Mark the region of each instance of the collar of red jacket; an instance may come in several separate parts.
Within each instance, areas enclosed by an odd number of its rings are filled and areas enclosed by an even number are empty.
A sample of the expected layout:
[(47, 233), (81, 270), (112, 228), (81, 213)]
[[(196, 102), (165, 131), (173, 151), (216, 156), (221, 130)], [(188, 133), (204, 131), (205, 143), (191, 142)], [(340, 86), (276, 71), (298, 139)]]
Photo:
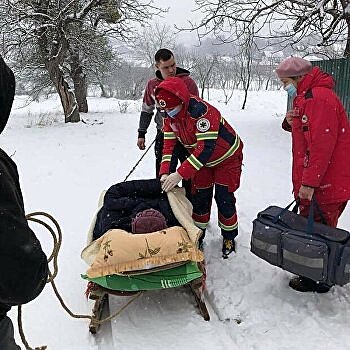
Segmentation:
[(301, 81), (299, 83), (297, 87), (298, 94), (300, 94), (309, 90), (315, 87), (323, 87), (331, 89), (334, 89), (334, 79), (327, 73), (323, 72), (320, 68), (316, 66), (317, 67), (313, 67), (311, 71), (305, 75)]
[[(189, 71), (185, 69), (180, 67), (176, 67), (176, 71), (175, 76), (178, 77), (183, 77), (191, 75)], [(160, 70), (157, 69), (155, 72), (156, 78), (163, 81), (164, 80), (160, 71)]]

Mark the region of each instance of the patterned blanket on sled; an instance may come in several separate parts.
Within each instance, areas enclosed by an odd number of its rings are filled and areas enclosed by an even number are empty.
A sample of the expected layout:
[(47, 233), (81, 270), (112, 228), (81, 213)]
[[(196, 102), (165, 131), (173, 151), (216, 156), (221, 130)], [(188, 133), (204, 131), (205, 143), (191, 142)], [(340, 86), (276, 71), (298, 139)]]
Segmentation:
[[(117, 229), (112, 229), (106, 232), (103, 236), (92, 242), (92, 232), (95, 224), (96, 214), (94, 218), (89, 230), (88, 239), (88, 245), (82, 252), (81, 257), (90, 266), (86, 273), (88, 277), (96, 277), (117, 274), (123, 275), (128, 274), (141, 274), (181, 265), (189, 261), (199, 262), (204, 260), (203, 253), (197, 249), (197, 243), (202, 231), (194, 225), (191, 215), (192, 213), (192, 205), (185, 196), (183, 189), (176, 188), (167, 193), (169, 202), (173, 212), (181, 226), (175, 226), (159, 231), (142, 234), (133, 234), (123, 230)], [(102, 206), (104, 193), (100, 196), (99, 210)]]

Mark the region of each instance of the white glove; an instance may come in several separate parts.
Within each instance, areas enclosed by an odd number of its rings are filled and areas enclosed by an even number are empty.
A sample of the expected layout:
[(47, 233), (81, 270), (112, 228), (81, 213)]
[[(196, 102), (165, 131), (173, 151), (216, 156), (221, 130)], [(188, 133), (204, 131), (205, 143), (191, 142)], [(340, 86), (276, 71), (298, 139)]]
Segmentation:
[(163, 183), (162, 184), (162, 190), (166, 192), (168, 192), (172, 189), (183, 179), (181, 175), (177, 172), (174, 172), (167, 176)]
[(162, 176), (161, 174), (160, 181), (162, 185), (163, 183), (169, 175), (170, 174), (163, 174)]

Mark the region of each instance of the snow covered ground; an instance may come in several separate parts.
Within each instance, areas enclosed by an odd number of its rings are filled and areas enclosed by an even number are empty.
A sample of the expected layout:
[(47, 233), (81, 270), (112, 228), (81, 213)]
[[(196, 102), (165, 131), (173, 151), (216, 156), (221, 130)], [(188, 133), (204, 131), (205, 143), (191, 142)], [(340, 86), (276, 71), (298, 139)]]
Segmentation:
[[(252, 221), (258, 212), (271, 204), (286, 205), (292, 200), (291, 185), (291, 136), (280, 128), (286, 104), (286, 92), (251, 92), (246, 111), (240, 110), (243, 94), (237, 91), (227, 106), (220, 102), (220, 92), (213, 91), (211, 101), (238, 132), (244, 142), (244, 164), (240, 189), (236, 192), (240, 227), (237, 254), (224, 262), (220, 256), (221, 238), (216, 224), (217, 214), (215, 206), (204, 246), (207, 265), (207, 302), (211, 318), (209, 322), (204, 321), (196, 310), (193, 296), (183, 288), (144, 293), (112, 322), (112, 339), (91, 336), (88, 331), (88, 321), (73, 319), (61, 308), (49, 284), (36, 300), (23, 307), (25, 333), (30, 346), (48, 345), (49, 350), (91, 350), (200, 349), (281, 350), (294, 349), (341, 350), (350, 348), (349, 325), (350, 286), (333, 288), (330, 293), (322, 295), (296, 292), (287, 287), (290, 274), (262, 261), (249, 252)], [(120, 113), (117, 99), (89, 98), (90, 112), (82, 117), (90, 124), (64, 124), (59, 100), (52, 99), (24, 107), (25, 98), (17, 96), (7, 128), (0, 138), (0, 146), (11, 155), (18, 165), (27, 213), (42, 210), (51, 213), (59, 222), (63, 231), (63, 242), (59, 257), (59, 274), (55, 281), (63, 298), (72, 311), (79, 314), (89, 314), (93, 303), (84, 297), (86, 282), (79, 276), (86, 271), (86, 265), (80, 258), (80, 252), (85, 247), (87, 231), (96, 208), (101, 191), (123, 180), (143, 153), (136, 148), (136, 139), (140, 101), (131, 102), (126, 113)], [(129, 179), (144, 179), (154, 177), (153, 147)], [(32, 225), (47, 252), (51, 252), (51, 239), (46, 232)], [(115, 297), (110, 301), (111, 311), (120, 308), (129, 297)], [(350, 220), (348, 207), (341, 218), (339, 226), (349, 229)], [(149, 144), (156, 133), (153, 124), (147, 136)], [(9, 313), (15, 324), (16, 308)]]

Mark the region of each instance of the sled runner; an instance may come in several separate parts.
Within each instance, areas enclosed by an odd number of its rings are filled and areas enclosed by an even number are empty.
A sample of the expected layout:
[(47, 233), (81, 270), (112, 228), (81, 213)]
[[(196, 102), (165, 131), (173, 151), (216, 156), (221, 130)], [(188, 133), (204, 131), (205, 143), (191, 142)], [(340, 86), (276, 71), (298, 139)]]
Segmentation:
[[(96, 334), (100, 326), (100, 321), (105, 311), (109, 309), (108, 303), (109, 301), (109, 296), (136, 296), (142, 292), (146, 292), (149, 290), (153, 290), (166, 289), (164, 288), (153, 288), (146, 290), (139, 290), (135, 291), (123, 290), (110, 289), (91, 281), (90, 280), (87, 290), (88, 298), (95, 301), (92, 311), (92, 319), (89, 325), (89, 330), (92, 334)], [(188, 289), (193, 295), (200, 314), (204, 320), (209, 321), (210, 317), (202, 294), (203, 288), (203, 273), (199, 271), (200, 277), (193, 280), (182, 285), (183, 287), (187, 287)], [(168, 270), (169, 274), (176, 272), (177, 267)], [(161, 273), (154, 277), (154, 281), (157, 277), (161, 280)], [(179, 288), (182, 286), (172, 286), (168, 288)], [(202, 269), (199, 265), (197, 269), (201, 270)], [(118, 282), (113, 284), (115, 288)]]
[[(135, 180), (112, 186), (107, 192), (102, 194), (99, 203), (99, 210), (94, 218), (89, 231), (88, 246), (82, 251), (82, 257), (90, 266), (83, 277), (89, 281), (86, 293), (87, 297), (95, 302), (92, 312), (92, 318), (89, 329), (92, 334), (96, 334), (100, 324), (101, 317), (108, 305), (109, 295), (126, 296), (135, 296), (135, 298), (142, 293), (153, 290), (176, 288), (183, 286), (188, 288), (193, 294), (200, 313), (205, 320), (209, 320), (209, 314), (202, 295), (204, 287), (205, 274), (203, 253), (197, 248), (201, 230), (194, 225), (191, 215), (192, 209), (190, 202), (186, 198), (183, 190), (178, 188), (166, 194), (161, 194), (159, 180)], [(147, 217), (139, 217), (137, 224), (133, 220), (133, 233), (129, 232), (125, 223), (129, 218), (120, 218), (120, 212), (126, 213), (125, 205), (138, 203), (136, 199), (128, 197), (122, 200), (123, 208), (115, 207), (118, 201), (112, 196), (128, 193), (132, 195), (139, 193), (135, 187), (140, 186), (144, 193), (146, 181), (151, 181), (152, 187), (155, 183), (162, 199), (161, 205), (164, 210), (164, 195), (169, 207), (165, 211), (167, 216), (171, 210), (171, 214), (175, 217), (176, 225), (145, 233), (134, 231), (139, 224), (148, 227)], [(92, 235), (96, 233), (96, 228), (100, 229), (103, 235), (93, 240)], [(113, 227), (107, 226), (111, 221), (111, 215), (115, 215)], [(106, 204), (107, 200), (114, 206), (112, 211)], [(155, 193), (152, 193), (152, 205), (154, 202)], [(123, 185), (123, 191), (115, 186)], [(119, 226), (115, 222), (125, 224)], [(151, 220), (148, 226), (152, 227)], [(171, 222), (167, 217), (167, 222)]]

